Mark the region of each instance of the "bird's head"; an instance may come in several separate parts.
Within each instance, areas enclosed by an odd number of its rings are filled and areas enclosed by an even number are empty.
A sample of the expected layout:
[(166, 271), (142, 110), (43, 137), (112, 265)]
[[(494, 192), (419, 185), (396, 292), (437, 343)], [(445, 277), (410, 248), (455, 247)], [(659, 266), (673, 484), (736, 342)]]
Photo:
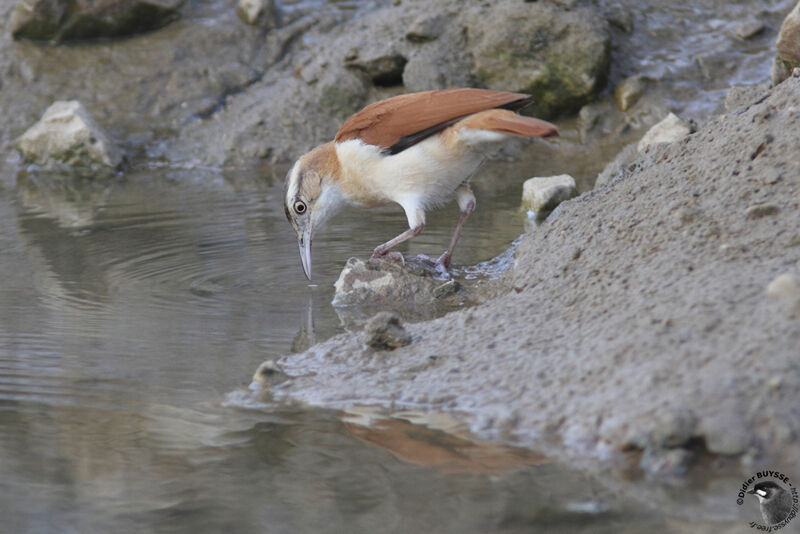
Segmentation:
[(312, 272), (311, 247), (314, 233), (341, 208), (343, 197), (337, 183), (340, 170), (338, 158), (333, 143), (328, 143), (317, 148), (299, 158), (288, 174), (286, 180), (284, 206), (286, 216), (296, 232), (303, 269), (306, 276), (310, 281)]
[(783, 491), (783, 488), (774, 481), (764, 481), (756, 484), (747, 493), (755, 495), (759, 500), (759, 502), (765, 502), (771, 500), (774, 496)]

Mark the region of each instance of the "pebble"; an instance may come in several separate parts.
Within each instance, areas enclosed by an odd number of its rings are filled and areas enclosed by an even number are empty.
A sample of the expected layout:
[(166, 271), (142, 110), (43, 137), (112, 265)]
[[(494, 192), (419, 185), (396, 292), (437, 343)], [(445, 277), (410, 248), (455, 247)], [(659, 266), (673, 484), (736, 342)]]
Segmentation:
[(748, 207), (745, 211), (745, 215), (747, 219), (752, 220), (759, 219), (764, 217), (771, 216), (778, 214), (780, 210), (778, 206), (773, 204), (760, 203), (758, 204), (754, 204)]
[(252, 381), (263, 386), (270, 386), (284, 381), (288, 379), (288, 377), (274, 360), (266, 360), (257, 369), (252, 377)]
[(669, 115), (649, 129), (639, 142), (637, 146), (638, 151), (640, 152), (653, 145), (663, 143), (670, 143), (683, 138), (691, 133), (691, 129), (689, 125), (673, 113), (669, 113)]
[(392, 350), (410, 344), (412, 340), (411, 336), (405, 329), (399, 316), (392, 312), (379, 312), (367, 322), (364, 333), (364, 342), (370, 347), (376, 350)]
[(554, 210), (561, 202), (577, 196), (578, 192), (575, 180), (572, 176), (566, 174), (562, 175), (547, 177), (536, 177), (528, 179), (523, 185), (523, 199), (522, 197), (523, 208), (532, 212), (537, 215)]
[(438, 299), (445, 298), (456, 293), (460, 288), (460, 284), (455, 280), (450, 280), (440, 285), (434, 289), (433, 294), (434, 298)]
[(791, 274), (786, 273), (778, 276), (767, 285), (766, 292), (768, 298), (774, 302), (786, 302), (800, 308), (800, 288), (796, 280)]

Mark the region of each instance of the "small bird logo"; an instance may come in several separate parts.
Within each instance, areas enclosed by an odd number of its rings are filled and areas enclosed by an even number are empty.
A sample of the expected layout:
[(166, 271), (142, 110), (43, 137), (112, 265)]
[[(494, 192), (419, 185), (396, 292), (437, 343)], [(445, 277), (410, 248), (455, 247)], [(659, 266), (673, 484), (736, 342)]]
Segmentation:
[(779, 484), (771, 480), (757, 483), (746, 493), (755, 495), (759, 500), (761, 512), (764, 520), (767, 526), (778, 524), (785, 520), (788, 516), (792, 509), (793, 500), (790, 492)]
[(430, 91), (401, 95), (371, 104), (347, 119), (331, 142), (322, 145), (299, 158), (287, 175), (284, 205), (286, 216), (296, 232), (303, 269), (307, 278), (311, 278), (311, 245), (315, 232), (345, 205), (364, 208), (395, 203), (403, 207), (410, 229), (375, 248), (372, 257), (384, 257), (397, 245), (418, 235), (425, 227), (425, 210), (438, 207), (455, 197), (461, 213), (449, 246), (437, 261), (436, 266), (446, 270), (465, 223), (475, 206), (475, 199), (468, 182), (485, 158), (487, 149), (513, 137), (545, 137), (558, 135), (557, 128), (550, 123), (515, 113), (530, 102), (529, 95), (489, 90), (462, 88)]

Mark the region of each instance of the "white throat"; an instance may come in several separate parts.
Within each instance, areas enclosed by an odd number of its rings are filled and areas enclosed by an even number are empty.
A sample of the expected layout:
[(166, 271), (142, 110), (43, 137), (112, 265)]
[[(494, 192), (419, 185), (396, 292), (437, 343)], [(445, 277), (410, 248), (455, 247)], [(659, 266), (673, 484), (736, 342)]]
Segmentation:
[(317, 200), (314, 207), (312, 224), (315, 229), (319, 228), (338, 212), (340, 211), (347, 201), (345, 196), (339, 187), (333, 184), (326, 183), (322, 187), (320, 195)]

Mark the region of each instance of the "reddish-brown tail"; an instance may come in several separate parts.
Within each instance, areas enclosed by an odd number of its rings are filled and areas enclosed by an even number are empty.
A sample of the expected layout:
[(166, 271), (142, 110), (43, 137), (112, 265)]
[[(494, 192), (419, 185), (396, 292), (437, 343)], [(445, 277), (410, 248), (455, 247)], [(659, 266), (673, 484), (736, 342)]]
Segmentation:
[(524, 137), (541, 137), (558, 136), (558, 131), (556, 126), (546, 121), (530, 117), (526, 117), (505, 109), (492, 109), (473, 114), (457, 122), (453, 127), (456, 130), (469, 128), (470, 129), (489, 130)]

